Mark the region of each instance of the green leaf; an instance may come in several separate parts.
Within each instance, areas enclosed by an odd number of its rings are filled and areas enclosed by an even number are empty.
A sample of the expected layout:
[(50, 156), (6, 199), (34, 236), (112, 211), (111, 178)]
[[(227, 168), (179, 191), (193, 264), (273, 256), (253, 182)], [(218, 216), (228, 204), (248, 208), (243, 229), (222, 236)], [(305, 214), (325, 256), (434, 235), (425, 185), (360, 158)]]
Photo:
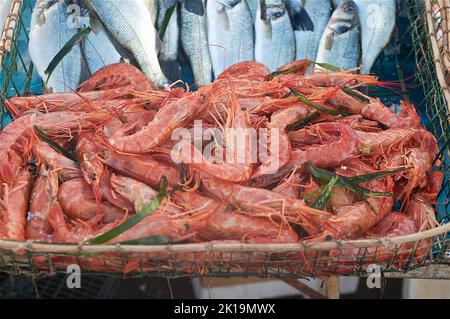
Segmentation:
[(351, 177), (346, 177), (345, 179), (351, 182), (361, 184), (359, 183), (364, 183), (372, 181), (382, 177), (388, 176), (393, 174), (407, 170), (409, 169), (407, 168), (400, 168), (395, 170), (389, 171), (381, 171), (362, 175)]
[(320, 112), (313, 112), (309, 114), (304, 118), (303, 118), (296, 122), (287, 126), (286, 125), (285, 131), (287, 132), (296, 131), (302, 128), (307, 125), (320, 116)]
[(81, 40), (87, 37), (91, 31), (91, 27), (87, 27), (83, 29), (82, 29), (67, 42), (50, 62), (47, 68), (44, 72), (47, 76), (46, 84), (47, 84), (53, 72), (65, 56), (71, 51), (74, 46), (78, 44)]
[(298, 65), (280, 71), (276, 71), (270, 74), (270, 77), (273, 78), (279, 75), (286, 74), (290, 74), (298, 72), (301, 69), (307, 66), (316, 65), (317, 65), (329, 71), (336, 72), (342, 72), (343, 70), (337, 67), (327, 63), (319, 63), (312, 61), (306, 61)]
[(166, 12), (160, 27), (159, 36), (160, 39), (163, 39), (169, 23), (172, 16), (176, 9), (177, 4), (175, 4), (169, 8)]
[(343, 187), (352, 191), (357, 194), (360, 198), (369, 197), (384, 197), (394, 195), (390, 192), (376, 192), (362, 187), (358, 185), (358, 183), (369, 182), (381, 177), (391, 175), (399, 171), (380, 172), (358, 176), (350, 178), (351, 177), (345, 177), (329, 171), (324, 169), (316, 168), (310, 161), (306, 165), (307, 169), (316, 180), (324, 184), (329, 184), (336, 176), (338, 179), (336, 186)]
[(161, 245), (170, 244), (170, 240), (166, 237), (162, 236), (152, 236), (154, 237), (149, 237), (140, 239), (127, 241), (118, 243), (121, 245)]
[(337, 184), (339, 180), (338, 176), (335, 176), (329, 183), (322, 188), (322, 190), (314, 202), (312, 203), (311, 208), (322, 210), (326, 207), (331, 199), (331, 197), (333, 194), (333, 189)]
[(298, 92), (294, 89), (290, 88), (291, 93), (295, 96), (303, 103), (320, 111), (320, 112), (335, 116), (340, 115), (347, 115), (347, 113), (339, 112), (341, 111), (331, 110), (326, 108), (311, 101), (306, 97)]
[(62, 147), (60, 145), (53, 141), (48, 137), (46, 135), (38, 126), (34, 126), (34, 129), (39, 138), (46, 143), (57, 152), (70, 159), (74, 161), (76, 161), (76, 159), (71, 153), (67, 151)]
[(342, 90), (342, 91), (352, 97), (366, 104), (369, 104), (370, 102), (370, 100), (368, 98), (361, 94), (347, 87), (344, 87), (340, 89)]
[(88, 241), (87, 243), (92, 245), (96, 245), (103, 244), (109, 241), (133, 227), (140, 222), (145, 218), (150, 215), (159, 207), (163, 200), (167, 195), (167, 179), (163, 175), (160, 185), (160, 189), (158, 195), (144, 208), (133, 216), (128, 219), (124, 222), (111, 230), (95, 238)]

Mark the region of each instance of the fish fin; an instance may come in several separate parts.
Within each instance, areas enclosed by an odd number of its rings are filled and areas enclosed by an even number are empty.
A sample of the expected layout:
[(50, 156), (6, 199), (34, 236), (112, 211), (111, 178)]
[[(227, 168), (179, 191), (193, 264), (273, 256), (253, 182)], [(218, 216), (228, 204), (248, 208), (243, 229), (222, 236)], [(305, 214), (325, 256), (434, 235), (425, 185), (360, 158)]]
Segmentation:
[(314, 31), (314, 24), (305, 8), (300, 6), (299, 10), (295, 10), (293, 13), (291, 9), (292, 24), (293, 23), (294, 30), (299, 31)]
[(184, 1), (185, 5), (185, 9), (189, 12), (193, 13), (197, 15), (202, 16), (205, 14), (205, 9), (202, 0), (186, 0)]
[(96, 15), (90, 15), (90, 26), (93, 33), (97, 35), (103, 30), (103, 26), (101, 21), (98, 19)]
[(270, 22), (269, 21), (266, 10), (266, 4), (265, 0), (259, 0), (260, 14), (260, 19), (266, 23)]
[(160, 65), (163, 72), (168, 79), (172, 81), (175, 81), (179, 79), (181, 71), (181, 67), (179, 62), (176, 58), (174, 59), (168, 59), (160, 60)]
[(45, 24), (46, 23), (46, 19), (44, 11), (41, 11), (37, 17), (38, 25), (41, 26)]
[(218, 11), (219, 19), (218, 19), (220, 23), (224, 30), (230, 30), (230, 23), (228, 15), (225, 9)]
[(325, 46), (324, 46), (327, 51), (331, 51), (332, 47), (333, 47), (335, 35), (334, 33), (331, 33), (327, 35), (325, 41)]

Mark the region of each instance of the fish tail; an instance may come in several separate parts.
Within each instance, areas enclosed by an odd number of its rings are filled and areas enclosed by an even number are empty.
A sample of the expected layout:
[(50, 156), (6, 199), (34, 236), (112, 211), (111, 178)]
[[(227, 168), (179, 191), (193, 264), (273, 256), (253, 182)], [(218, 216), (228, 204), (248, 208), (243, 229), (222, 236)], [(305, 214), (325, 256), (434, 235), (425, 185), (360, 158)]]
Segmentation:
[(294, 30), (299, 31), (314, 31), (314, 24), (305, 8), (301, 7), (292, 14), (292, 21), (294, 29)]

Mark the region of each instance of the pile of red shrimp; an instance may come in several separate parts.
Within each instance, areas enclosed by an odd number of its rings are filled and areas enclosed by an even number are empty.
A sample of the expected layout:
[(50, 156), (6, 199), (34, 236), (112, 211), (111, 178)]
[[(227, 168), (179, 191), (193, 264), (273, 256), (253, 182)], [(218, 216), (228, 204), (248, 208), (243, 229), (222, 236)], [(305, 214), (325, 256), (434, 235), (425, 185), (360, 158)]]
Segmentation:
[[(435, 137), (424, 128), (413, 105), (405, 101), (401, 103), (402, 112), (398, 115), (379, 100), (359, 93), (358, 88), (383, 84), (373, 76), (313, 70), (308, 61), (296, 61), (271, 74), (265, 66), (252, 62), (239, 63), (228, 69), (211, 84), (195, 91), (172, 87), (165, 90), (155, 88), (140, 71), (127, 64), (111, 65), (99, 71), (72, 93), (10, 98), (5, 104), (16, 119), (0, 133), (0, 239), (18, 241), (30, 240), (52, 243), (81, 243), (110, 231), (147, 206), (158, 194), (161, 181), (166, 178), (169, 192), (154, 212), (107, 243), (119, 243), (158, 236), (166, 238), (171, 243), (218, 241), (254, 243), (287, 243), (386, 237), (406, 235), (437, 226), (433, 206), (442, 183), (442, 173), (436, 168), (438, 147)], [(278, 152), (267, 152), (266, 161), (240, 161), (229, 158), (222, 161), (204, 154), (205, 143), (185, 139), (175, 161), (172, 152), (179, 143), (172, 138), (176, 130), (195, 131), (196, 121), (227, 134), (227, 129), (240, 129), (240, 137), (268, 128), (268, 150), (276, 140)], [(327, 202), (320, 209), (311, 205), (324, 190), (326, 183), (313, 177), (308, 167), (325, 170), (334, 176), (355, 177), (380, 172), (393, 172), (358, 185), (378, 196), (360, 196), (342, 185), (333, 185)], [(244, 153), (261, 152), (245, 145)], [(268, 169), (276, 161), (278, 166)]]

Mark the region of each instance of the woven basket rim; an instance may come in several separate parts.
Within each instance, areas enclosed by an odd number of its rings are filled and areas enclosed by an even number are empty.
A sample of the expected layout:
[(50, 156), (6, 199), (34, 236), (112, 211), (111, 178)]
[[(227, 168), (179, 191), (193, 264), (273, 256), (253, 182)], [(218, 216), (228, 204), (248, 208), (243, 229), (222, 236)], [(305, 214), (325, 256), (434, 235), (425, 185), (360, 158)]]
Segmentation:
[(23, 0), (12, 0), (10, 6), (8, 15), (5, 21), (5, 25), (0, 27), (3, 28), (1, 33), (0, 40), (0, 70), (1, 72), (3, 60), (8, 52), (10, 52), (11, 48), (11, 44), (14, 34), (19, 18), (20, 12), (23, 4)]
[[(19, 242), (0, 240), (0, 249), (13, 251), (20, 250), (38, 253), (65, 253), (69, 254), (82, 253), (173, 253), (200, 252), (271, 252), (275, 253), (305, 251), (329, 251), (335, 249), (358, 248), (393, 247), (406, 243), (412, 243), (450, 233), (450, 222), (437, 228), (404, 236), (372, 239), (325, 241), (310, 244), (301, 243), (281, 244), (255, 244), (233, 243), (217, 243), (211, 242), (188, 244), (164, 245), (122, 245), (118, 244), (106, 245), (64, 244), (49, 244), (30, 241)], [(436, 27), (433, 22), (432, 9), (432, 2), (437, 0), (426, 0), (426, 16), (428, 28), (434, 32), (428, 32), (428, 36), (431, 42), (437, 76), (450, 112), (450, 90), (445, 80), (444, 69), (441, 63), (442, 58), (436, 36)], [(0, 71), (2, 61), (5, 55), (10, 49), (8, 42), (11, 42), (23, 2), (23, 0), (13, 0), (10, 7), (10, 11), (0, 38)]]
[(0, 240), (0, 249), (5, 250), (21, 250), (38, 253), (66, 253), (70, 254), (79, 253), (174, 253), (201, 252), (265, 252), (282, 253), (302, 251), (328, 251), (336, 249), (357, 248), (394, 247), (407, 243), (414, 243), (450, 233), (450, 222), (437, 228), (404, 236), (394, 237), (386, 237), (374, 239), (345, 240), (323, 241), (312, 244), (312, 243), (268, 244), (258, 244), (207, 242), (203, 243), (165, 245), (127, 245), (113, 244), (103, 245), (71, 244), (48, 244), (31, 241), (20, 242)]
[[(438, 79), (440, 87), (446, 101), (447, 107), (447, 112), (450, 113), (450, 91), (449, 84), (447, 83), (444, 70), (446, 69), (443, 63), (446, 54), (450, 56), (450, 47), (446, 46), (443, 47), (444, 51), (442, 54), (441, 47), (437, 38), (437, 35), (439, 30), (434, 21), (433, 16), (432, 6), (438, 0), (425, 0), (425, 16), (428, 30), (427, 34), (431, 44), (432, 52), (434, 58), (433, 61), (435, 65), (436, 69), (436, 75)], [(441, 31), (445, 34), (450, 31), (447, 23), (441, 23)], [(443, 21), (446, 20), (445, 15), (442, 18)], [(440, 11), (446, 9), (445, 5)], [(450, 117), (449, 120), (450, 123)]]

